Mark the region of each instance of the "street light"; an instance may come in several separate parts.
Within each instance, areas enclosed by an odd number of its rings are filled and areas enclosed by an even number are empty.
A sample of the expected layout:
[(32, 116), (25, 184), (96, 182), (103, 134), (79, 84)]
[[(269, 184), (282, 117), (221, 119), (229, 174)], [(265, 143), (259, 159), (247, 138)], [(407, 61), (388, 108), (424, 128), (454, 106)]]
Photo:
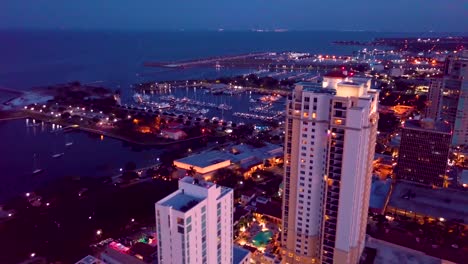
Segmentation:
[(32, 258), (34, 258), (36, 255), (36, 253), (31, 253), (30, 256)]
[(102, 230), (100, 229), (96, 231), (96, 233), (98, 236), (102, 235)]

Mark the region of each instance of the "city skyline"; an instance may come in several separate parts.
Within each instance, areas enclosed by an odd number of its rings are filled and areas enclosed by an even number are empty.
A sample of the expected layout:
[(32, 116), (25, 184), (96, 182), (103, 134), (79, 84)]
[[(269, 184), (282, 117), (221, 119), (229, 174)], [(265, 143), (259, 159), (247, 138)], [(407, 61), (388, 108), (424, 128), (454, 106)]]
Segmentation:
[[(378, 31), (389, 32), (421, 32), (425, 31), (446, 32), (467, 32), (467, 24), (460, 23), (465, 17), (468, 11), (467, 3), (459, 0), (443, 1), (414, 1), (409, 3), (402, 0), (395, 1), (390, 4), (364, 0), (356, 1), (335, 0), (331, 2), (313, 2), (304, 0), (282, 1), (246, 1), (224, 2), (205, 0), (195, 2), (180, 0), (162, 3), (146, 0), (131, 4), (124, 0), (98, 3), (91, 1), (84, 1), (69, 3), (53, 0), (45, 5), (39, 1), (31, 2), (22, 0), (2, 2), (1, 12), (3, 20), (0, 28), (82, 29), (86, 30), (97, 29), (188, 30), (215, 30), (220, 28), (230, 30), (271, 29), (306, 30)], [(19, 12), (23, 16), (16, 16)]]
[(192, 264), (305, 264), (412, 263), (417, 264), (466, 263), (468, 246), (468, 33), (466, 0), (398, 0), (391, 2), (368, 1), (252, 0), (225, 1), (213, 0), (172, 0), (111, 1), (6, 0), (0, 3), (0, 142), (0, 263), (151, 264), (157, 263)]

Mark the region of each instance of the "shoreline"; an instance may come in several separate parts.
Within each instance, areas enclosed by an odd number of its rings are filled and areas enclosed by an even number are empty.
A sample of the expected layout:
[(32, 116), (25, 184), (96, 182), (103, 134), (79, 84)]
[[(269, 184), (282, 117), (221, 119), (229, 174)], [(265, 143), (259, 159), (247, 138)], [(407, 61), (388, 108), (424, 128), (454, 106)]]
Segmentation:
[(35, 113), (28, 113), (23, 110), (19, 111), (0, 111), (0, 121), (10, 121), (14, 120), (31, 118), (39, 121), (47, 123), (51, 123), (63, 126), (63, 129), (70, 129), (77, 130), (88, 133), (100, 136), (103, 136), (119, 140), (124, 142), (141, 146), (152, 147), (168, 147), (180, 143), (188, 142), (204, 138), (209, 136), (202, 136), (185, 139), (181, 140), (165, 142), (140, 142), (136, 140), (110, 131), (100, 130), (93, 128), (89, 127), (85, 127), (81, 125), (62, 121), (48, 117)]

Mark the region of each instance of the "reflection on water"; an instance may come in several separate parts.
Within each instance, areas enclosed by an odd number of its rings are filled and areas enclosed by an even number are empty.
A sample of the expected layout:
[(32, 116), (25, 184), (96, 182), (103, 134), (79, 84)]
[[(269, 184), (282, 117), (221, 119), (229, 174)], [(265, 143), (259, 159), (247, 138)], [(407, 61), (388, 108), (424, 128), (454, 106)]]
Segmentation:
[[(112, 176), (118, 174), (120, 168), (124, 166), (126, 162), (133, 161), (139, 166), (147, 166), (154, 163), (161, 150), (155, 149), (137, 150), (115, 139), (107, 138), (101, 140), (99, 136), (76, 131), (70, 132), (62, 132), (60, 126), (53, 124), (45, 124), (31, 120), (17, 120), (13, 121), (0, 122), (0, 169), (0, 201), (10, 198), (14, 195), (34, 189), (60, 177), (70, 176), (89, 177), (97, 177)], [(32, 172), (37, 169), (43, 169), (42, 173), (34, 175)]]

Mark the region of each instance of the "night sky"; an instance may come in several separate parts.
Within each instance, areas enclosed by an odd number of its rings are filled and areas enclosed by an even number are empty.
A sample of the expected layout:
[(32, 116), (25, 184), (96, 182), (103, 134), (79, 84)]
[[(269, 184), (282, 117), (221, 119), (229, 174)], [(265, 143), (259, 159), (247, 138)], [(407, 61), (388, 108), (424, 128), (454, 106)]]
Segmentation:
[(254, 28), (272, 29), (279, 28), (294, 30), (367, 30), (390, 31), (425, 31), (464, 32), (468, 31), (468, 0), (395, 0), (391, 1), (377, 0), (133, 0), (78, 0), (74, 1), (60, 0), (0, 0), (0, 28), (40, 28), (63, 29), (127, 29), (150, 30), (199, 30), (224, 28), (230, 30), (246, 30)]

